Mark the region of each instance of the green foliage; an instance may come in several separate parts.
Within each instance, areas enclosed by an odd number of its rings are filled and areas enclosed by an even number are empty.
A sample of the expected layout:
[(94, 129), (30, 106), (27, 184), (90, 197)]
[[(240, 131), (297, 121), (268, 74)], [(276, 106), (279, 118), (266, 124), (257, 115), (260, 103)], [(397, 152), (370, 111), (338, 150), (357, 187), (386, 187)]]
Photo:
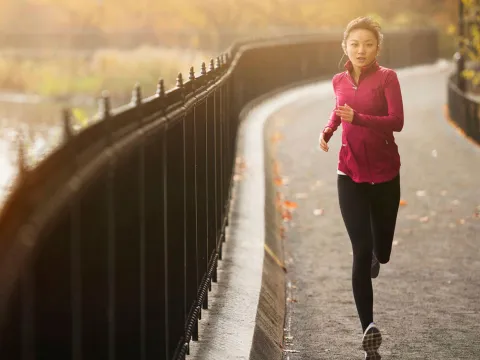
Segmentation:
[(464, 7), (464, 12), (463, 16), (465, 23), (465, 36), (457, 39), (458, 44), (460, 45), (460, 51), (467, 61), (466, 65), (466, 69), (462, 72), (462, 76), (476, 88), (480, 83), (480, 15), (479, 17), (480, 4), (480, 0), (462, 0)]

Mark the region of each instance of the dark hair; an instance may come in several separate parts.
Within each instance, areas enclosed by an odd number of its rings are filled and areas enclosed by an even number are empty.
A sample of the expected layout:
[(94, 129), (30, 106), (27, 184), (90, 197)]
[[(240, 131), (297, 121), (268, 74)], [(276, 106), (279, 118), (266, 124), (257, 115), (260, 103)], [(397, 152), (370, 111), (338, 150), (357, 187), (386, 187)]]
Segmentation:
[(370, 17), (358, 17), (350, 22), (345, 29), (342, 44), (342, 48), (346, 51), (346, 42), (350, 33), (354, 30), (359, 29), (363, 29), (371, 31), (376, 37), (379, 48), (383, 41), (383, 35), (381, 32), (381, 28), (379, 24)]

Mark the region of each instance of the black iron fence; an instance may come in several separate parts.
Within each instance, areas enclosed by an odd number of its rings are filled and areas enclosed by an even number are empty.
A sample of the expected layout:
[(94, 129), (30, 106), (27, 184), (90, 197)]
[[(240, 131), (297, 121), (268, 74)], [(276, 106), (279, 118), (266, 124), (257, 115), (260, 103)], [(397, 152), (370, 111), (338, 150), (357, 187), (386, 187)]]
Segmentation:
[[(99, 121), (78, 133), (73, 133), (69, 113), (64, 114), (64, 143), (32, 170), (21, 165), (21, 175), (0, 214), (0, 358), (5, 359), (184, 359), (191, 340), (198, 340), (198, 322), (204, 309), (208, 307), (208, 293), (212, 282), (216, 281), (217, 262), (221, 259), (229, 208), (231, 183), (235, 160), (235, 145), (240, 111), (250, 101), (273, 90), (305, 80), (331, 76), (338, 71), (338, 62), (341, 56), (340, 34), (331, 35), (319, 34), (237, 43), (208, 67), (203, 64), (197, 77), (193, 67), (186, 82), (179, 74), (176, 88), (166, 91), (161, 80), (156, 94), (143, 99), (140, 87), (134, 89), (132, 103), (112, 111), (107, 94), (101, 101)], [(434, 62), (437, 57), (437, 34), (433, 30), (387, 33), (381, 60), (382, 65), (395, 67)]]
[(464, 133), (479, 144), (480, 144), (480, 97), (476, 98), (472, 95), (469, 95), (459, 89), (458, 84), (458, 78), (457, 74), (453, 74), (449, 79), (448, 88), (448, 104), (449, 116)]

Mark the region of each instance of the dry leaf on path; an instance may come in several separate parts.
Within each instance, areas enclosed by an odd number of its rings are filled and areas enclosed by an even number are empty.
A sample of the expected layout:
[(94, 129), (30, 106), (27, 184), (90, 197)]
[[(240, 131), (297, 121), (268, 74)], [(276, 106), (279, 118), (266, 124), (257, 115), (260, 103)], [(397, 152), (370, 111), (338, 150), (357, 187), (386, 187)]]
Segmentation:
[(282, 219), (286, 222), (290, 221), (292, 219), (292, 215), (288, 210), (284, 210), (282, 213)]
[(426, 191), (424, 190), (418, 190), (416, 193), (416, 194), (418, 197), (422, 197), (426, 196)]
[(294, 209), (298, 207), (297, 203), (290, 201), (284, 201), (284, 207), (288, 208), (289, 209)]
[(279, 141), (283, 139), (283, 135), (279, 132), (275, 132), (272, 137), (271, 139), (273, 143), (277, 143)]
[(427, 216), (423, 216), (425, 217), (422, 217), (418, 220), (423, 223), (427, 223), (429, 221), (429, 217)]
[(274, 181), (275, 185), (279, 186), (283, 185), (283, 179), (280, 177), (275, 177)]
[(316, 216), (320, 216), (324, 214), (324, 210), (322, 209), (315, 209), (313, 212), (314, 215)]
[(400, 206), (405, 206), (409, 203), (405, 200), (401, 199), (400, 202)]

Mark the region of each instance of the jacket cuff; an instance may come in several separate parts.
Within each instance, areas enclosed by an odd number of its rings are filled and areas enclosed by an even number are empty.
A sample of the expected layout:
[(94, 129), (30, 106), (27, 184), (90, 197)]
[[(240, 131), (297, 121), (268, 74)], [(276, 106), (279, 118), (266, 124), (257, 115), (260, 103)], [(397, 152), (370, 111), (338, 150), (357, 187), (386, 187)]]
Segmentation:
[(360, 114), (355, 111), (354, 110), (354, 115), (352, 120), (352, 124), (355, 125), (363, 125), (363, 120)]

